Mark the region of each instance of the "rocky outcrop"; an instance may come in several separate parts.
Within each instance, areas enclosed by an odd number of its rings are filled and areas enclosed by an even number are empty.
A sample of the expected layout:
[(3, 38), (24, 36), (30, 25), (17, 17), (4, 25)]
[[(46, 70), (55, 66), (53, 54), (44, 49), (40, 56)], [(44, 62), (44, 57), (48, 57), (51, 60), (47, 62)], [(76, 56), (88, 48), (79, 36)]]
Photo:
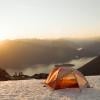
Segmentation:
[(62, 67), (60, 66), (68, 67), (72, 67), (76, 65), (72, 64), (57, 64), (59, 65), (55, 65), (55, 67)]
[(15, 73), (12, 77), (12, 80), (25, 80), (30, 79), (30, 76), (22, 74), (24, 73), (22, 72), (16, 73), (15, 71)]
[(11, 79), (10, 75), (3, 69), (0, 68), (0, 81), (6, 81)]
[(85, 65), (78, 69), (79, 71), (83, 73), (83, 74), (87, 76), (94, 75), (100, 75), (100, 56), (96, 58)]
[(46, 79), (48, 76), (49, 75), (45, 73), (41, 73), (39, 74), (35, 74), (30, 78), (41, 79)]

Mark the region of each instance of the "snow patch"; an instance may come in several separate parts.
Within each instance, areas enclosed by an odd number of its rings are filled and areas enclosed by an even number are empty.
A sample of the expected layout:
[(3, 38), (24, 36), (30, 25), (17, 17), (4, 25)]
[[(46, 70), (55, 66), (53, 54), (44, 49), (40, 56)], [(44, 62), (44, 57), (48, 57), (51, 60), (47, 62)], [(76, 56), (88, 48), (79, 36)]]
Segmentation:
[(31, 80), (27, 80), (11, 81), (4, 81), (6, 82), (1, 81), (0, 84), (0, 100), (100, 100), (100, 76), (88, 76), (87, 79), (89, 82), (92, 88), (88, 88), (84, 89), (80, 92), (81, 91), (77, 88), (78, 89), (67, 89), (69, 88), (65, 89), (57, 90), (52, 90), (46, 87), (44, 87), (43, 80), (37, 80), (33, 79)]

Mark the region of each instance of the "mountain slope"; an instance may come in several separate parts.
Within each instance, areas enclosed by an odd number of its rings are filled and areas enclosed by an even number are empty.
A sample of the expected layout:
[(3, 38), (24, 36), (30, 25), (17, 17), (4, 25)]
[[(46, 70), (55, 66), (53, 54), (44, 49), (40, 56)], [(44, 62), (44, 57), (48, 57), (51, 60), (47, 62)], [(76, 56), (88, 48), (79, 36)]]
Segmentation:
[(87, 76), (92, 75), (100, 75), (100, 56), (96, 58), (85, 65), (78, 69), (80, 71), (85, 75)]
[(46, 64), (44, 65), (50, 64), (63, 63), (77, 58), (86, 57), (91, 57), (98, 56), (100, 53), (100, 41), (98, 40), (72, 40), (64, 39), (52, 40), (48, 40), (30, 39), (21, 39), (19, 40), (10, 40), (2, 42), (2, 44), (0, 41), (0, 67), (4, 68), (7, 69), (5, 68), (23, 69), (28, 67), (31, 66), (38, 64)]

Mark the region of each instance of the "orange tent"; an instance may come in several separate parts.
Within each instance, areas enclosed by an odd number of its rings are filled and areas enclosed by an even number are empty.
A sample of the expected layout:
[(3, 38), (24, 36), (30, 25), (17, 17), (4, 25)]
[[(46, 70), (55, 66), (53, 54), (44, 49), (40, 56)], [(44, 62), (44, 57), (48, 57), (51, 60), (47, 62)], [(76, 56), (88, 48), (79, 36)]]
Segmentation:
[(45, 80), (45, 84), (52, 88), (53, 89), (57, 89), (72, 88), (81, 88), (88, 87), (89, 86), (88, 82), (82, 73), (81, 73), (77, 70), (76, 70), (71, 67), (72, 68), (68, 67), (67, 67), (61, 66), (63, 67), (55, 67), (50, 73), (46, 81)]

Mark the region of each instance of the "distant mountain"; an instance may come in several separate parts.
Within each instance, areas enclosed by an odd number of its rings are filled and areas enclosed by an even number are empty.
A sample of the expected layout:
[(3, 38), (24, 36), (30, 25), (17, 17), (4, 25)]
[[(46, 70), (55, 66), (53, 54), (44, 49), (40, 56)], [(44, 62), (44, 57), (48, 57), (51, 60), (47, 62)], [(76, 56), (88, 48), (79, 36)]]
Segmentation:
[(76, 50), (77, 46), (73, 43), (69, 41), (61, 40), (38, 40), (32, 39), (34, 40), (18, 40), (6, 41), (0, 45), (0, 66), (2, 66), (6, 68), (23, 68), (27, 67), (31, 65), (40, 64), (52, 64), (61, 62), (65, 62), (70, 60), (74, 58), (73, 54), (74, 55), (75, 55), (77, 51)]
[(73, 59), (84, 57), (91, 57), (98, 56), (100, 53), (100, 43), (99, 39), (85, 40), (79, 40), (67, 39), (49, 40), (31, 39), (22, 39), (18, 40), (8, 40), (1, 43), (0, 41), (0, 66), (3, 68), (10, 68), (19, 69), (23, 69), (30, 66), (38, 64), (52, 64), (63, 63), (69, 61)]
[(94, 75), (100, 75), (100, 56), (96, 58), (85, 65), (78, 69), (79, 71), (83, 73), (83, 74), (87, 76)]

